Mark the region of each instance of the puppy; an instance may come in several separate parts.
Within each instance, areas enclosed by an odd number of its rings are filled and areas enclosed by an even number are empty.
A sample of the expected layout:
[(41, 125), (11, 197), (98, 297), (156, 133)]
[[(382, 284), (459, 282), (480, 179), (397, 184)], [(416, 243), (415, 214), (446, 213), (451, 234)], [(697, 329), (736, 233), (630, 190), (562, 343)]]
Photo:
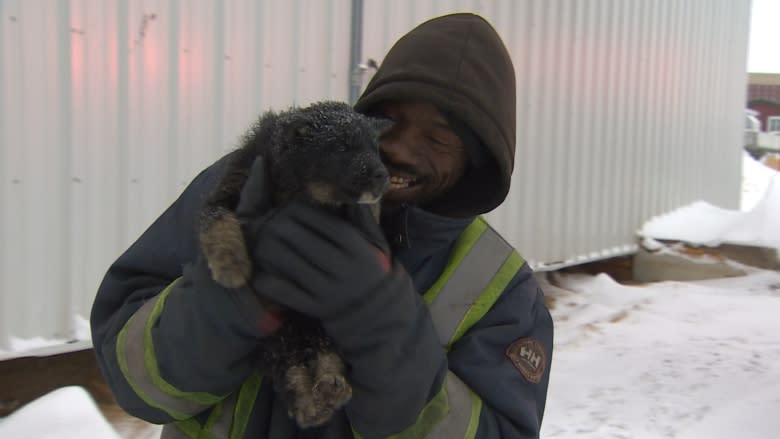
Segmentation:
[[(253, 266), (235, 210), (255, 157), (263, 156), (270, 175), (273, 204), (277, 207), (294, 200), (300, 200), (323, 208), (336, 210), (345, 204), (371, 203), (374, 215), (378, 218), (378, 201), (389, 186), (389, 175), (378, 155), (378, 136), (391, 122), (358, 115), (348, 104), (336, 102), (320, 102), (304, 108), (294, 108), (281, 112), (266, 112), (245, 137), (239, 149), (233, 152), (224, 174), (204, 204), (200, 221), (200, 245), (215, 281), (228, 288), (242, 287), (251, 280)], [(289, 415), (303, 428), (323, 424), (351, 398), (351, 388), (344, 377), (345, 366), (332, 341), (317, 321), (284, 309), (284, 322), (274, 336), (266, 338), (261, 345), (260, 367), (271, 374), (276, 392), (287, 402)], [(269, 309), (281, 309), (277, 304), (265, 303)]]

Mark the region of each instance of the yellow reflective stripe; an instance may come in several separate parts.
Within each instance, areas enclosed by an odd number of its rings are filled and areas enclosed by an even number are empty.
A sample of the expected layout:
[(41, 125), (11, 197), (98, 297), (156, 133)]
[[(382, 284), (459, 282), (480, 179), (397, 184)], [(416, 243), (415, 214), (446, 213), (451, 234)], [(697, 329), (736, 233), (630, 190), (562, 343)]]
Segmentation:
[[(407, 436), (402, 439), (415, 439), (419, 438), (434, 439), (443, 439), (466, 438), (470, 428), (476, 429), (479, 421), (479, 414), (481, 410), (475, 410), (475, 403), (481, 404), (479, 397), (456, 375), (449, 370), (444, 384), (447, 390), (447, 402), (449, 410), (446, 417), (435, 423), (430, 432), (423, 436)], [(473, 427), (472, 428), (472, 424), (477, 424)], [(476, 413), (476, 420), (474, 417)]]
[[(229, 438), (243, 438), (262, 383), (262, 376), (256, 373), (247, 378), (238, 392), (238, 396), (231, 396), (229, 400), (204, 392), (184, 392), (171, 385), (160, 376), (154, 349), (152, 330), (164, 308), (166, 299), (180, 278), (173, 282), (153, 300), (143, 305), (127, 322), (118, 335), (116, 351), (121, 370), (129, 384), (140, 398), (149, 405), (166, 412), (177, 421), (164, 427), (164, 432), (170, 435), (180, 432), (191, 438), (225, 439)], [(214, 406), (205, 425), (201, 426), (192, 416), (210, 407)]]
[(448, 345), (447, 349), (472, 327), (490, 310), (507, 286), (523, 265), (524, 260), (515, 250), (511, 254), (507, 259), (485, 289), (480, 294), (476, 301), (469, 309), (452, 336)]
[(204, 392), (188, 392), (180, 390), (163, 379), (160, 373), (154, 349), (152, 330), (156, 322), (164, 307), (165, 302), (173, 287), (182, 278), (177, 278), (174, 282), (169, 285), (161, 294), (155, 305), (149, 318), (146, 323), (144, 335), (145, 353), (145, 362), (150, 375), (154, 384), (162, 391), (174, 397), (183, 399), (198, 404), (209, 405), (213, 405), (222, 400), (225, 396), (219, 396)]
[(456, 269), (488, 227), (488, 225), (482, 217), (477, 217), (463, 232), (456, 242), (453, 253), (450, 258), (443, 272), (436, 281), (423, 296), (426, 303), (431, 304), (436, 298), (441, 290), (446, 284)]
[(164, 427), (164, 433), (160, 438), (172, 437), (179, 437), (173, 432), (180, 432), (192, 439), (243, 439), (262, 383), (262, 376), (254, 372), (242, 385), (238, 391), (214, 406), (204, 426), (201, 426), (199, 422), (192, 418), (175, 422)]
[[(441, 389), (434, 397), (423, 409), (416, 422), (401, 433), (387, 437), (386, 439), (405, 439), (422, 438), (426, 437), (439, 421), (445, 418), (449, 410), (449, 405), (446, 385), (442, 385)], [(355, 439), (363, 439), (361, 435), (353, 429), (353, 435)]]
[(161, 435), (161, 439), (164, 439), (170, 436), (174, 436), (173, 434), (167, 435), (167, 431), (174, 428), (183, 433), (188, 437), (192, 439), (198, 439), (200, 435), (202, 429), (200, 424), (196, 420), (192, 419), (187, 419), (185, 420), (177, 421), (172, 424), (167, 425), (163, 427), (163, 432)]
[(245, 380), (240, 389), (217, 405), (210, 414), (208, 419), (204, 428), (205, 432), (217, 439), (243, 439), (248, 423), (253, 411), (255, 402), (262, 382), (262, 378), (259, 374), (255, 373)]
[(262, 376), (256, 373), (247, 379), (241, 387), (233, 416), (233, 426), (231, 430), (230, 439), (241, 439), (243, 438), (258, 395), (262, 384)]
[(178, 421), (164, 426), (160, 439), (178, 439), (183, 435), (190, 439), (226, 439), (226, 438), (215, 436), (209, 431), (212, 425), (218, 420), (222, 410), (222, 404), (218, 404), (212, 411), (207, 419), (205, 427), (201, 425), (198, 421), (192, 418)]
[(454, 334), (471, 307), (477, 302), (479, 297), (487, 287), (514, 250), (501, 236), (488, 227), (480, 236), (477, 242), (473, 244), (468, 253), (454, 270), (435, 300), (429, 306), (429, 311), (442, 347), (448, 348)]
[[(154, 350), (151, 329), (162, 311), (165, 299), (179, 279), (173, 282), (154, 299), (142, 305), (126, 323), (118, 335), (116, 345), (117, 360), (121, 371), (130, 386), (140, 399), (150, 406), (163, 411), (176, 420), (183, 420), (212, 406), (218, 399), (217, 397), (203, 398), (203, 394), (183, 392), (177, 390), (171, 386), (160, 386), (159, 382), (166, 383), (159, 375)], [(151, 362), (154, 367), (149, 367)]]
[[(224, 401), (215, 405), (209, 414), (209, 415), (203, 428), (204, 432), (208, 434), (213, 437), (220, 439), (227, 439), (227, 434), (220, 435), (218, 434), (214, 435), (214, 427), (222, 418), (223, 413)], [(233, 416), (230, 412), (229, 416)], [(226, 400), (230, 398), (229, 396)]]
[(150, 399), (133, 378), (128, 365), (126, 348), (127, 330), (128, 326), (138, 318), (134, 313), (128, 321), (118, 335), (116, 345), (116, 354), (120, 369), (125, 379), (136, 395), (147, 404), (153, 407), (163, 410), (175, 419), (183, 419), (189, 416), (174, 411), (170, 411)]
[(472, 403), (472, 408), (469, 423), (464, 439), (474, 439), (476, 435), (478, 429), (481, 412), (483, 404), (481, 398), (477, 394), (472, 391), (471, 397)]
[(449, 399), (445, 384), (432, 400), (425, 406), (415, 423), (402, 432), (392, 436), (388, 439), (405, 439), (424, 438), (431, 432), (436, 425), (446, 417), (450, 410)]
[[(441, 389), (436, 395), (425, 407), (414, 424), (398, 434), (390, 436), (384, 439), (474, 439), (477, 429), (482, 406), (482, 401), (467, 385), (449, 370)], [(353, 429), (353, 435), (355, 439), (362, 439), (361, 435)]]
[(178, 420), (187, 419), (193, 414), (205, 408), (199, 405), (194, 405), (188, 402), (174, 399), (155, 387), (145, 367), (146, 346), (144, 346), (143, 333), (146, 319), (156, 301), (151, 301), (144, 304), (126, 323), (118, 335), (116, 345), (116, 354), (120, 369), (126, 380), (138, 397), (150, 406), (163, 411), (173, 418)]

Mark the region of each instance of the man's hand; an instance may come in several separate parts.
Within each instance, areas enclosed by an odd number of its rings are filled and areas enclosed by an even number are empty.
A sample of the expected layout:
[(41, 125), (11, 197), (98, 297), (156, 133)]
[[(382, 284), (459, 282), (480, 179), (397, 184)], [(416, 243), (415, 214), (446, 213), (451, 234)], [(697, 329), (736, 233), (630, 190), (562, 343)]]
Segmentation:
[(258, 293), (289, 308), (319, 319), (328, 335), (334, 340), (349, 368), (348, 378), (353, 388), (353, 397), (346, 407), (347, 414), (354, 428), (362, 432), (374, 432), (380, 436), (390, 435), (415, 422), (447, 368), (445, 353), (440, 344), (425, 304), (408, 275), (399, 263), (391, 263), (381, 231), (364, 206), (359, 206), (347, 214), (348, 220), (317, 208), (293, 202), (266, 218), (250, 247), (258, 270), (252, 283)]
[(344, 208), (341, 216), (323, 209), (295, 202), (283, 207), (270, 209), (270, 197), (262, 190), (270, 187), (262, 160), (258, 158), (242, 194), (242, 200), (237, 212), (242, 221), (255, 271), (250, 283), (257, 294), (288, 308), (320, 320), (327, 334), (333, 339), (349, 368), (348, 377), (353, 390), (353, 397), (344, 409), (355, 431), (382, 437), (397, 433), (401, 428), (413, 424), (431, 396), (439, 387), (447, 368), (445, 353), (439, 342), (426, 305), (414, 287), (410, 277), (398, 262), (391, 262), (388, 247), (380, 228), (365, 205)]
[[(377, 288), (381, 288), (392, 271), (384, 240), (378, 227), (365, 208), (357, 207), (349, 215), (354, 222), (350, 222), (322, 209), (295, 202), (280, 209), (269, 217), (255, 236), (254, 244), (250, 246), (255, 263), (260, 272), (255, 283), (259, 289), (258, 293), (302, 313), (321, 319), (340, 314), (357, 302), (371, 299)], [(272, 277), (278, 277), (294, 285), (298, 291), (273, 291), (273, 280), (264, 291), (261, 285)]]

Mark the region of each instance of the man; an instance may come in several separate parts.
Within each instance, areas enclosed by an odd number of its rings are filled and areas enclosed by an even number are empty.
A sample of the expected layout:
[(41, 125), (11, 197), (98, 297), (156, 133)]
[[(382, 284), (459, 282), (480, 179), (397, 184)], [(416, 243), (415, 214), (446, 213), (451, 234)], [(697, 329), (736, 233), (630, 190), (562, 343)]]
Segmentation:
[[(256, 373), (252, 356), (258, 341), (279, 326), (278, 320), (263, 309), (251, 288), (228, 290), (214, 284), (196, 246), (197, 213), (202, 197), (215, 182), (224, 159), (202, 172), (175, 202), (110, 268), (98, 293), (92, 312), (93, 339), (100, 365), (120, 404), (130, 413), (151, 422), (166, 424), (163, 437), (374, 438), (538, 438), (545, 403), (552, 352), (552, 321), (528, 264), (478, 216), (503, 202), (510, 185), (515, 139), (515, 79), (511, 60), (498, 35), (486, 21), (472, 14), (456, 14), (429, 20), (397, 41), (355, 106), (358, 111), (388, 117), (396, 123), (380, 139), (382, 157), (391, 175), (391, 187), (383, 202), (381, 229), (366, 222), (359, 224), (295, 203), (269, 216), (263, 216), (264, 168), (256, 163), (239, 205), (257, 272), (252, 282), (253, 289), (291, 308), (318, 318), (345, 358), (354, 395), (348, 404), (323, 427), (301, 430), (289, 419), (286, 408), (274, 396), (271, 383)], [(382, 234), (389, 243), (392, 262), (377, 247), (387, 249)]]

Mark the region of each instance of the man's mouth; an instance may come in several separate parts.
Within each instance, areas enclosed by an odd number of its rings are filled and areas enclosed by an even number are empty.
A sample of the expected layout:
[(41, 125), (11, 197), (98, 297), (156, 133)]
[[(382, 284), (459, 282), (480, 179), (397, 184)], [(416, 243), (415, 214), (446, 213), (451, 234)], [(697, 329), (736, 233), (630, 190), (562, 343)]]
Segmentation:
[(409, 176), (404, 176), (392, 175), (390, 178), (390, 184), (389, 189), (390, 191), (404, 189), (408, 188), (417, 184), (417, 178)]

